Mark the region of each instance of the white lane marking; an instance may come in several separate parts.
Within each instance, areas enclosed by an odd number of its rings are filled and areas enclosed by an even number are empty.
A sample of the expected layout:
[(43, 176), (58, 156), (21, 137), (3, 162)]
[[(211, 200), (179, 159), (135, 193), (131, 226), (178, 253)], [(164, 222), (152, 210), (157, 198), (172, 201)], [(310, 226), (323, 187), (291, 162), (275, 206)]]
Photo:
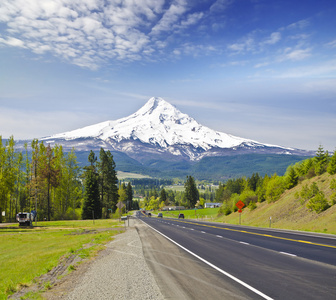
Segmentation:
[(247, 245), (251, 245), (249, 243), (240, 241), (239, 243)]
[(149, 227), (170, 241), (179, 247), (187, 252), (200, 260), (216, 270), (235, 281), (250, 290), (257, 294), (263, 298), (268, 300), (272, 300), (274, 299), (270, 297), (258, 290), (239, 279), (227, 272), (214, 265), (186, 248), (176, 242), (156, 229), (149, 225), (145, 222), (141, 220), (144, 223)]
[(281, 252), (279, 253), (291, 256), (296, 257), (297, 255), (285, 252)]
[(190, 228), (190, 230), (195, 230), (192, 228)]
[(207, 232), (201, 231), (201, 233), (205, 233)]
[(223, 238), (223, 236), (217, 235), (216, 234), (217, 237), (222, 238)]

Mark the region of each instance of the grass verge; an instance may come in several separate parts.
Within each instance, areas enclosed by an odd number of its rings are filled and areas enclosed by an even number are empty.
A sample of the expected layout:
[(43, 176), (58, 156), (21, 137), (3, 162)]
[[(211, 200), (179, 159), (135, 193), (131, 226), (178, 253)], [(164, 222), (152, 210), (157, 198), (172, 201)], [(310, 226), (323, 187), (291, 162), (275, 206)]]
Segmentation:
[(0, 227), (0, 263), (1, 267), (0, 278), (0, 299), (7, 299), (7, 297), (23, 287), (29, 286), (33, 283), (35, 278), (47, 273), (59, 264), (61, 258), (72, 255), (76, 252), (81, 258), (92, 257), (107, 242), (111, 240), (114, 235), (123, 231), (122, 224), (114, 220), (95, 220), (95, 222), (89, 221), (68, 221), (46, 222), (38, 222), (36, 227), (32, 228), (19, 228), (16, 224), (10, 227)]

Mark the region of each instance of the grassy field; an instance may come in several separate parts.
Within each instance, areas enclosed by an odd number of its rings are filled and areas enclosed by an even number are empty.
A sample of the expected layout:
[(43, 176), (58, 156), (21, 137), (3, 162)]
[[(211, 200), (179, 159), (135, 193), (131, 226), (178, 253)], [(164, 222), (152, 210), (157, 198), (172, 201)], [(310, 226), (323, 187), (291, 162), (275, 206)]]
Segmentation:
[[(75, 253), (82, 257), (91, 257), (101, 249), (103, 244), (111, 240), (113, 236), (123, 231), (122, 224), (115, 220), (94, 220), (96, 221), (68, 221), (46, 222), (37, 222), (37, 226), (32, 228), (21, 228), (16, 224), (5, 227), (0, 227), (0, 264), (1, 268), (0, 277), (0, 299), (7, 299), (8, 295), (13, 293), (22, 287), (31, 285), (34, 280), (41, 275), (46, 273), (58, 265), (61, 258)], [(85, 245), (89, 245), (89, 247), (82, 247)]]
[[(168, 217), (177, 218), (179, 213), (183, 213), (187, 219), (201, 219), (214, 220), (217, 216), (219, 208), (208, 208), (204, 209), (193, 209), (177, 211), (163, 211), (163, 217)], [(157, 216), (158, 211), (156, 211), (153, 216)]]
[(129, 172), (117, 171), (117, 175), (119, 180), (120, 180), (128, 178), (140, 179), (145, 178), (151, 178), (150, 176), (134, 173)]

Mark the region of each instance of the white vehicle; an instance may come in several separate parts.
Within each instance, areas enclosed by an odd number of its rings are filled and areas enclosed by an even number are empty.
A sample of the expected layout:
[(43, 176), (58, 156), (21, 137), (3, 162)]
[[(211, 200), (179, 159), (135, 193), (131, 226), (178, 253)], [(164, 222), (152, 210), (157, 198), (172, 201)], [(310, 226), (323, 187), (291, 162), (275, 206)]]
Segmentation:
[(17, 221), (19, 222), (19, 226), (32, 226), (32, 222), (34, 219), (34, 217), (32, 213), (22, 212), (21, 212), (17, 214)]

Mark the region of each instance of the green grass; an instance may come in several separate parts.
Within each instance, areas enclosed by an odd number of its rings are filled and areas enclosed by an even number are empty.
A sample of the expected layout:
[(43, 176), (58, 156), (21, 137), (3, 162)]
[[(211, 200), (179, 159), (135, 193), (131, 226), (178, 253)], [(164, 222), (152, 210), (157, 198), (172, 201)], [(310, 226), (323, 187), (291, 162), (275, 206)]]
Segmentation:
[[(60, 258), (65, 255), (69, 255), (76, 252), (83, 257), (89, 257), (93, 255), (101, 245), (112, 239), (112, 236), (123, 230), (116, 230), (92, 231), (88, 232), (90, 230), (120, 226), (119, 222), (112, 220), (95, 220), (95, 225), (92, 221), (68, 221), (46, 222), (38, 222), (36, 228), (28, 228), (26, 229), (17, 227), (5, 228), (0, 228), (0, 264), (1, 268), (0, 277), (0, 299), (7, 299), (7, 296), (13, 293), (22, 286), (29, 286), (33, 281), (37, 277), (48, 272), (58, 265)], [(80, 250), (84, 244), (91, 243), (93, 246), (89, 248)], [(86, 230), (85, 234), (79, 234)]]
[[(163, 217), (168, 217), (177, 218), (179, 213), (183, 213), (185, 216), (185, 218), (192, 219), (212, 219), (216, 217), (218, 213), (219, 208), (206, 208), (204, 209), (197, 209), (193, 209), (177, 211), (163, 211)], [(155, 215), (159, 212), (154, 212)]]

